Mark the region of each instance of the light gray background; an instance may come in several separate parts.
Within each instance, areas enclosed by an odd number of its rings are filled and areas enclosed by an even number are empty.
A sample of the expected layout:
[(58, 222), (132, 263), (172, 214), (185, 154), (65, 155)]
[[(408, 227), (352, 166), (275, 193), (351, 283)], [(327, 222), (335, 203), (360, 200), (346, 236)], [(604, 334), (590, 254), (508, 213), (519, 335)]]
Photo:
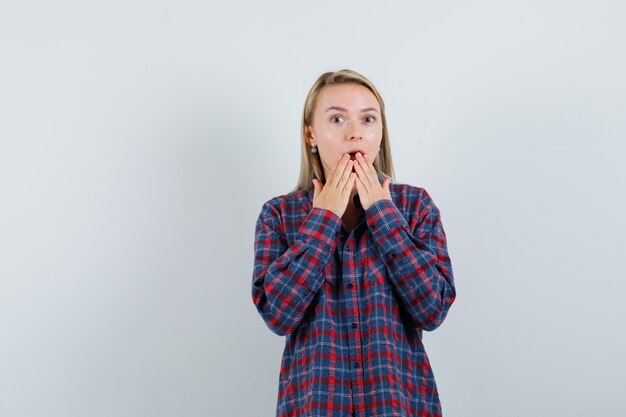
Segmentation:
[(274, 416), (283, 339), (270, 332), (256, 311), (251, 299), (254, 226), (263, 202), (293, 189), (299, 169), (300, 120), (305, 94), (321, 72), (351, 67), (373, 80), (386, 100), (392, 152), (399, 182), (425, 187), (441, 210), (459, 295), (443, 325), (423, 338), (435, 372), (446, 417), (529, 416), (623, 416), (624, 361), (625, 202), (625, 6), (623, 1), (319, 1), (241, 2), (181, 1), (1, 1), (0, 13), (0, 416), (47, 416)]

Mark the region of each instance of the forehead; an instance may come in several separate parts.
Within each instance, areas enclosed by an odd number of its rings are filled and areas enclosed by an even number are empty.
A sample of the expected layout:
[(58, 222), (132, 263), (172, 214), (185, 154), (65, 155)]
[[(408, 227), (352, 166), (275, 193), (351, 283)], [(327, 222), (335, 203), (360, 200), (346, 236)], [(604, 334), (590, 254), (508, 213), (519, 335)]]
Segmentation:
[(325, 86), (319, 92), (317, 103), (317, 111), (323, 112), (330, 106), (337, 106), (345, 108), (349, 110), (360, 110), (361, 108), (372, 107), (380, 110), (379, 103), (375, 96), (367, 87), (353, 83), (341, 84)]

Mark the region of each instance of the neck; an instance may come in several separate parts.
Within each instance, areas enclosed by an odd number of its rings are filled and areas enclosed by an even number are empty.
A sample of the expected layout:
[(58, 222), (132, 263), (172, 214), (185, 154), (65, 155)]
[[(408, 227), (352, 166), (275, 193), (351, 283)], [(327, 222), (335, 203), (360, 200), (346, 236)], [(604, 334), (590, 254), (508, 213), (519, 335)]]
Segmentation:
[(351, 193), (348, 202), (347, 207), (347, 211), (353, 213), (363, 208), (359, 205), (358, 209), (354, 202), (355, 195), (357, 195), (357, 191), (355, 186), (355, 188)]

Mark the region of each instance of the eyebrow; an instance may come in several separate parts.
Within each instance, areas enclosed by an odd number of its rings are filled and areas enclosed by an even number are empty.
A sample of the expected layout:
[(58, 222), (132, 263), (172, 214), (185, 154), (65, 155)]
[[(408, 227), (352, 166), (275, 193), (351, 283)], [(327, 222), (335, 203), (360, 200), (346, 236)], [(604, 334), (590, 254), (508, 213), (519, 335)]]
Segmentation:
[[(327, 112), (330, 110), (337, 110), (347, 112), (348, 110), (344, 108), (337, 106), (331, 106), (324, 111)], [(371, 111), (379, 112), (378, 111), (378, 110), (372, 107), (368, 107), (368, 108), (361, 109), (362, 112)]]

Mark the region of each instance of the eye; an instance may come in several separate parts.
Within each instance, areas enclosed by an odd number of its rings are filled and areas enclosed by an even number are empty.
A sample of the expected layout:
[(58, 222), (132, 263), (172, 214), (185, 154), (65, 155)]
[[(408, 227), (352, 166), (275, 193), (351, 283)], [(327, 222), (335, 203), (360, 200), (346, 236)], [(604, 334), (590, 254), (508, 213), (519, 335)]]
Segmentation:
[(342, 117), (337, 115), (338, 116), (333, 116), (331, 119), (331, 120), (333, 123), (335, 119), (338, 119), (336, 118), (342, 119)]
[(369, 119), (371, 119), (370, 123), (372, 123), (377, 119), (373, 116), (366, 116), (366, 120)]

